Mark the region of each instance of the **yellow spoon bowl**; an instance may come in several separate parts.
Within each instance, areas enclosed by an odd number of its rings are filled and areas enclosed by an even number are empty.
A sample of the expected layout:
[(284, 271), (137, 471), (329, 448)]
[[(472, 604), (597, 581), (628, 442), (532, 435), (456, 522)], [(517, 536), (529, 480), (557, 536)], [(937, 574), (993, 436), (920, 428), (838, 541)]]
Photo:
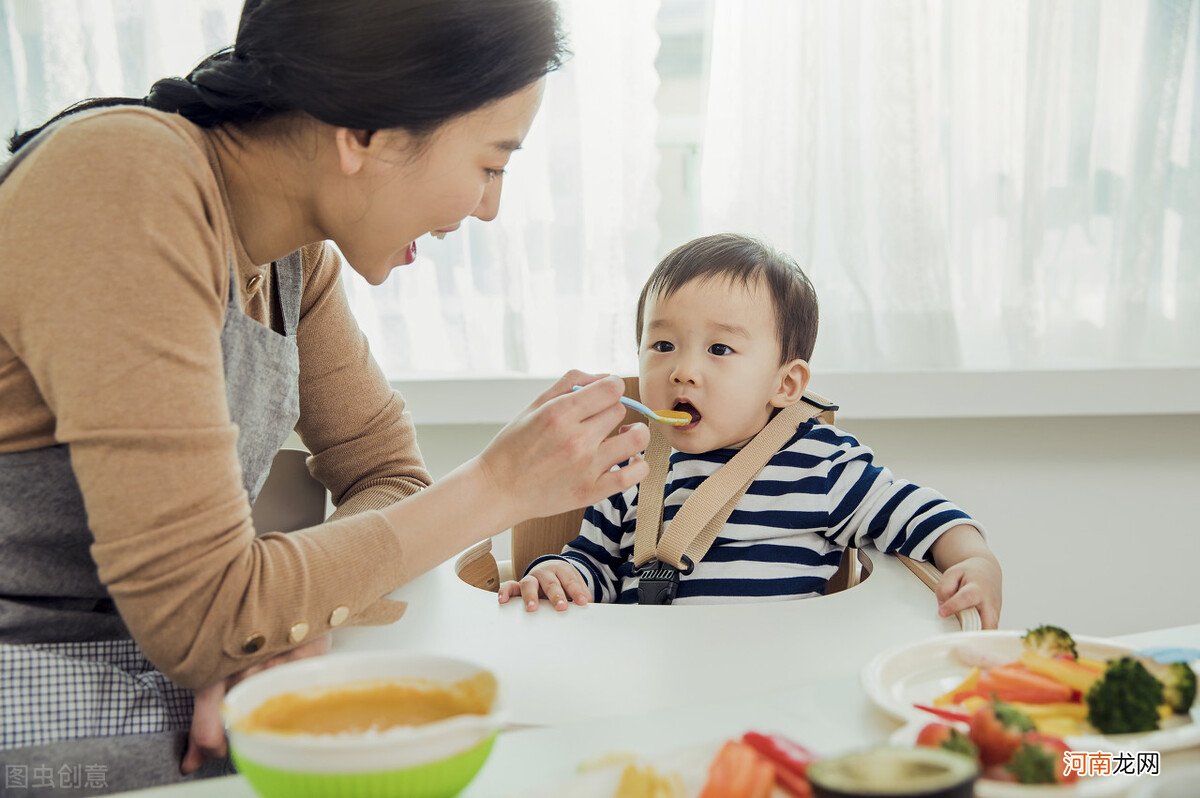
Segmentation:
[(652, 411), (654, 419), (662, 423), (675, 426), (680, 426), (690, 424), (692, 420), (691, 414), (682, 411), (666, 410), (660, 410), (658, 411)]
[[(650, 419), (671, 426), (682, 426), (691, 423), (692, 419), (690, 414), (682, 411), (666, 410), (655, 411), (638, 401), (623, 395), (620, 400), (622, 404), (644, 415)], [(576, 385), (572, 387), (573, 391), (580, 390), (583, 386)]]

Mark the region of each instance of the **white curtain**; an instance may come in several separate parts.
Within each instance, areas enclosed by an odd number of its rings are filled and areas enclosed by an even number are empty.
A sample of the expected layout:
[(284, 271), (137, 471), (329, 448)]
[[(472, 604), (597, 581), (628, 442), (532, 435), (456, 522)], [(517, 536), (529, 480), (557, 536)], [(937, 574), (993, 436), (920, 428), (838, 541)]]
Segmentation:
[(659, 81), (655, 69), (657, 0), (564, 0), (560, 3), (573, 57), (547, 81), (543, 105), (522, 150), (515, 153), (507, 169), (498, 219), (486, 224), (472, 218), (443, 241), (421, 238), (416, 263), (395, 270), (384, 285), (374, 289), (358, 279), (346, 281), (355, 313), (370, 338), (375, 356), (391, 376), (489, 376), (518, 373), (552, 375), (573, 367), (635, 374), (634, 316), (637, 294), (656, 260), (658, 206), (655, 92)]
[(0, 132), (7, 138), (14, 130), (36, 126), (74, 102), (94, 96), (145, 96), (155, 79), (186, 74), (206, 55), (232, 43), (243, 0), (0, 0)]
[[(571, 367), (632, 372), (636, 367), (633, 320), (637, 292), (655, 262), (657, 234), (655, 73), (657, 0), (564, 0), (561, 4), (573, 57), (562, 70), (550, 76), (542, 109), (523, 149), (514, 155), (506, 176), (499, 219), (487, 225), (471, 219), (443, 242), (422, 238), (417, 263), (397, 270), (382, 287), (372, 288), (352, 273), (344, 280), (355, 312), (386, 372), (393, 377), (421, 375), (468, 376), (509, 373), (555, 374)], [(232, 43), (242, 0), (0, 0), (0, 131), (36, 125), (75, 100), (101, 95), (143, 96), (158, 77), (185, 74), (208, 53)]]
[(814, 366), (826, 370), (1070, 368), (1200, 365), (1200, 113), (1197, 48), (1200, 0), (808, 0), (715, 0), (707, 123), (701, 169), (703, 228), (754, 232), (792, 253), (811, 276), (820, 296), (822, 316)]

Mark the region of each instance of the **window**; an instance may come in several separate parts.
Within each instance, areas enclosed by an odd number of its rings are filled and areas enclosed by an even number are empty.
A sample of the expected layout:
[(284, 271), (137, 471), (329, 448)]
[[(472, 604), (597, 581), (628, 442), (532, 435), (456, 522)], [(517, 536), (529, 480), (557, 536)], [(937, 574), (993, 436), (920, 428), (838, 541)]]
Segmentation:
[[(644, 278), (665, 251), (695, 235), (726, 229), (758, 235), (792, 254), (810, 274), (821, 298), (822, 326), (813, 363), (818, 372), (938, 371), (943, 372), (1195, 367), (1200, 364), (1200, 113), (1197, 47), (1200, 1), (1122, 0), (1067, 2), (952, 0), (913, 2), (755, 0), (562, 0), (574, 58), (549, 81), (543, 108), (524, 149), (513, 157), (498, 220), (487, 225), (471, 220), (444, 241), (421, 240), (417, 265), (399, 269), (378, 289), (348, 276), (352, 304), (385, 371), (395, 379), (556, 374), (571, 367), (629, 373), (635, 370), (633, 309)], [(34, 124), (73, 100), (101, 94), (143, 95), (155, 77), (185, 73), (202, 55), (231, 41), (241, 3), (236, 0), (0, 0), (0, 121), (6, 129)]]
[(629, 373), (636, 369), (632, 327), (637, 290), (658, 258), (692, 236), (726, 229), (758, 235), (793, 254), (813, 279), (822, 302), (822, 325), (813, 364), (821, 372), (960, 372), (1193, 367), (1200, 363), (1200, 121), (1196, 56), (1199, 3), (873, 2), (796, 3), (791, 0), (663, 0), (652, 20), (648, 3), (634, 1), (602, 16), (591, 2), (566, 3), (576, 58), (556, 77), (527, 151), (515, 158), (500, 219), (490, 225), (467, 224), (464, 239), (424, 248), (428, 261), (379, 289), (354, 288), (361, 319), (372, 320), (377, 352), (392, 376), (554, 374), (572, 366)]

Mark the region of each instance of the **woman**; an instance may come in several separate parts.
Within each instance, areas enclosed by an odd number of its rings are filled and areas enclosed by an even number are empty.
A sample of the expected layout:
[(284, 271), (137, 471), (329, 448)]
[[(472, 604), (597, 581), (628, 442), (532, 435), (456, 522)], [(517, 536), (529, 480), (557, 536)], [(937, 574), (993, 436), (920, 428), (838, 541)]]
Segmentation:
[[(476, 457), (431, 488), (402, 399), (389, 389), (348, 309), (329, 239), (372, 285), (414, 258), (418, 236), (454, 230), (467, 215), (490, 221), (497, 213), (505, 165), (533, 122), (545, 75), (560, 64), (561, 39), (553, 0), (248, 0), (233, 48), (209, 57), (186, 78), (158, 81), (144, 100), (110, 98), (74, 106), (42, 128), (14, 137), (0, 187), (0, 466), (0, 759), (34, 766), (103, 762), (110, 787), (139, 787), (172, 779), (191, 726), (185, 772), (224, 748), (215, 712), (226, 685), (254, 668), (326, 648), (328, 630), (343, 624), (392, 622), (403, 608), (381, 597), (456, 552), (521, 520), (591, 503), (641, 480), (644, 462), (609, 470), (642, 449), (648, 436), (642, 424), (604, 440), (623, 415), (620, 380), (569, 372)], [(310, 469), (331, 491), (338, 510), (328, 523), (287, 535), (252, 529), (249, 510), (277, 449), (294, 427), (311, 451)]]

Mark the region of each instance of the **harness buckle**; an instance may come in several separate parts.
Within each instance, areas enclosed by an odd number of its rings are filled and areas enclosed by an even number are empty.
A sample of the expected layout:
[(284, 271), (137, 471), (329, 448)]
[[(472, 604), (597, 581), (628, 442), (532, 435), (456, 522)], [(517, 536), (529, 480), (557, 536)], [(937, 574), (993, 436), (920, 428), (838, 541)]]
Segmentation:
[(638, 590), (638, 603), (644, 605), (671, 605), (676, 596), (680, 578), (680, 572), (676, 569), (657, 560), (651, 560), (636, 570), (639, 579)]

